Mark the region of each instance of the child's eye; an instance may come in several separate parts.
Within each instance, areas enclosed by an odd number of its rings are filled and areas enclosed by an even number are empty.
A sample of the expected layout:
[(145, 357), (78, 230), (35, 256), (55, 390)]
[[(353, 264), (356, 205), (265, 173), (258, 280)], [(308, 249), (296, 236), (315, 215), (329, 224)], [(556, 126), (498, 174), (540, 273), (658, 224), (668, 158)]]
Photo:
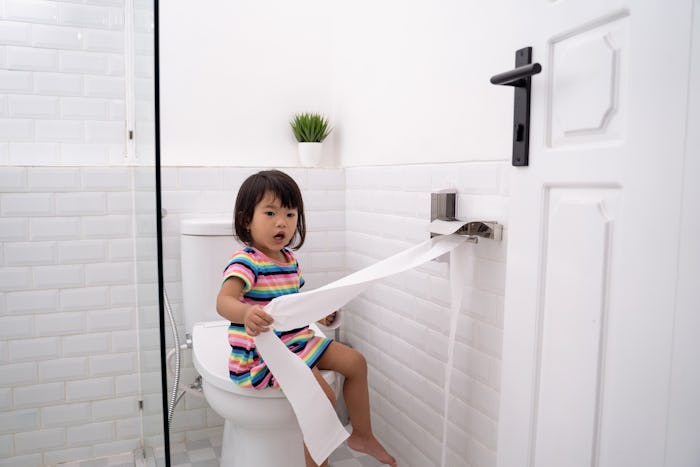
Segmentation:
[(269, 217), (270, 217), (274, 216), (274, 212), (272, 211), (265, 211), (265, 215)]
[(296, 217), (296, 213), (292, 212), (288, 213), (287, 216), (288, 218), (292, 218)]

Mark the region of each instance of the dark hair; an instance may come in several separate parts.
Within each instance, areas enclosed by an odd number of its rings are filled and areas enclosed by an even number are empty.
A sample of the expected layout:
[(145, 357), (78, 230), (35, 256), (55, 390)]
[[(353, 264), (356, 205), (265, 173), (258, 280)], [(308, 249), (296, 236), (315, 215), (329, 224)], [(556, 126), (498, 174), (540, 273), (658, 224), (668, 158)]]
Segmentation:
[(301, 247), (305, 240), (306, 230), (302, 196), (299, 188), (295, 181), (287, 174), (278, 170), (265, 170), (250, 176), (244, 181), (239, 190), (235, 203), (233, 224), (236, 237), (244, 244), (251, 245), (252, 237), (248, 226), (252, 220), (256, 205), (261, 201), (268, 191), (278, 198), (283, 208), (297, 209), (298, 213), (296, 229), (293, 237), (287, 246), (295, 250)]

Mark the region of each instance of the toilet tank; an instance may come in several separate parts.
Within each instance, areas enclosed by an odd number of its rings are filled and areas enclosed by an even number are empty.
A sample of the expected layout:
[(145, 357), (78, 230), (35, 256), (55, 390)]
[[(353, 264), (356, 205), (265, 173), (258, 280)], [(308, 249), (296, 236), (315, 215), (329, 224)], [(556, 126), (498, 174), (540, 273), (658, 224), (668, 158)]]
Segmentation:
[(232, 219), (186, 219), (181, 222), (181, 268), (183, 303), (183, 312), (186, 333), (191, 333), (194, 323), (220, 320), (224, 319), (216, 312), (216, 298), (222, 282), (222, 274), (227, 261), (240, 246), (233, 236)]

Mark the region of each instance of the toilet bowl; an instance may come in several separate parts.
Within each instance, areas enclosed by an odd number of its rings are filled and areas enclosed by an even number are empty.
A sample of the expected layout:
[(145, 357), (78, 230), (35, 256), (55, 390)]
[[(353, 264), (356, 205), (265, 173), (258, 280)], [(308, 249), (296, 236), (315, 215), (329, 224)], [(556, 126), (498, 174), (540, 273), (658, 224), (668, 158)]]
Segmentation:
[[(241, 247), (234, 239), (231, 219), (182, 219), (180, 241), (183, 308), (186, 333), (191, 333), (194, 366), (202, 378), (203, 391), (205, 399), (213, 410), (225, 420), (222, 447), (221, 465), (228, 467), (275, 467), (280, 466), (305, 467), (302, 434), (291, 406), (280, 389), (258, 390), (238, 387), (229, 377), (228, 360), (231, 350), (228, 340), (229, 321), (223, 321), (216, 311), (216, 299), (221, 283), (223, 269), (230, 255)], [(336, 374), (332, 372), (322, 371), (323, 376), (337, 394)], [(324, 335), (316, 325), (312, 324), (312, 328), (317, 335)]]
[[(240, 387), (229, 378), (228, 359), (230, 352), (227, 333), (229, 323), (224, 321), (194, 323), (192, 332), (193, 362), (202, 379), (204, 396), (212, 409), (225, 420), (220, 465), (228, 467), (243, 467), (254, 466), (267, 467), (282, 466), (305, 467), (302, 433), (290, 404), (280, 389), (268, 389), (258, 390)], [(337, 375), (331, 371), (320, 371), (324, 378), (337, 394)], [(316, 325), (312, 323), (311, 327), (317, 335), (324, 335)]]

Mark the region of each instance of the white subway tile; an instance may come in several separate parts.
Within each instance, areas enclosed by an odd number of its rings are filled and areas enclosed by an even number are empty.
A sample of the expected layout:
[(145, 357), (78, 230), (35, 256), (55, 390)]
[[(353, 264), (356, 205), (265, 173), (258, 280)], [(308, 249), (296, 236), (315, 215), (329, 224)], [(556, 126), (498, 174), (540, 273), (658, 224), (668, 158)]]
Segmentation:
[(53, 313), (37, 319), (35, 326), (37, 336), (55, 336), (79, 334), (85, 331), (85, 313)]
[(27, 290), (32, 288), (31, 273), (31, 268), (13, 268), (3, 267), (0, 271), (0, 291), (8, 291)]
[(37, 165), (58, 163), (58, 145), (54, 143), (9, 143), (9, 162), (13, 164), (22, 165)]
[[(107, 194), (107, 211), (111, 214), (132, 214), (134, 207), (135, 203), (137, 207), (143, 205), (138, 202), (134, 203), (134, 198), (135, 194), (128, 192), (111, 192)], [(155, 211), (155, 207), (149, 207), (148, 212), (151, 214), (149, 219), (153, 222), (154, 218), (153, 214)], [(153, 197), (153, 193), (151, 193), (147, 196)]]
[(8, 46), (6, 49), (7, 59), (7, 64), (8, 68), (18, 70), (45, 71), (58, 71), (58, 53), (56, 50), (27, 47), (13, 47)]
[[(109, 240), (109, 252), (108, 259), (110, 260), (123, 261), (134, 260), (134, 240), (129, 238), (125, 238), (123, 239), (115, 239)], [(147, 241), (145, 245), (148, 248), (153, 246), (152, 241)]]
[(82, 141), (85, 133), (83, 122), (76, 121), (56, 120), (35, 120), (35, 127), (36, 137), (38, 141), (65, 142), (73, 142)]
[(81, 237), (80, 219), (76, 218), (68, 218), (56, 217), (54, 218), (34, 218), (30, 220), (30, 236), (32, 240), (64, 240), (77, 239)]
[[(110, 8), (109, 28), (113, 30), (123, 30), (125, 25), (125, 13), (123, 9), (117, 8)], [(144, 31), (143, 26), (141, 26), (144, 21), (143, 17), (145, 16), (142, 12), (134, 11), (134, 31)], [(153, 16), (151, 13), (151, 22), (153, 22)], [(152, 31), (153, 27), (149, 30)]]
[(97, 166), (104, 165), (110, 161), (110, 146), (105, 144), (93, 144), (81, 143), (77, 144), (63, 143), (60, 146), (61, 161), (68, 164), (89, 165), (93, 165)]
[(106, 214), (106, 194), (97, 192), (74, 192), (72, 193), (62, 193), (56, 194), (55, 205), (57, 215), (62, 216), (87, 216), (102, 215)]
[(61, 118), (67, 119), (105, 120), (109, 117), (108, 110), (108, 101), (101, 99), (77, 98), (64, 98), (60, 100), (60, 108)]
[(67, 463), (72, 463), (77, 459), (88, 459), (93, 457), (93, 450), (89, 447), (80, 447), (76, 448), (63, 449), (44, 451), (43, 454), (44, 464), (53, 465)]
[(15, 266), (22, 265), (40, 265), (51, 264), (55, 262), (56, 254), (56, 248), (54, 242), (13, 242), (5, 245), (5, 260), (6, 264)]
[[(115, 441), (95, 444), (92, 448), (94, 456), (98, 458), (101, 457), (109, 457), (117, 455), (123, 455), (123, 453), (131, 453), (142, 446), (141, 440), (137, 438), (134, 439), (121, 441)], [(153, 441), (151, 445), (155, 446), (158, 441)]]
[[(59, 53), (59, 71), (67, 73), (102, 74), (107, 74), (109, 67), (109, 55), (103, 53), (95, 52), (61, 51)], [(82, 75), (81, 78), (80, 76), (82, 86)]]
[(56, 23), (58, 16), (58, 8), (56, 2), (47, 1), (25, 0), (6, 0), (5, 7), (5, 15), (6, 19), (39, 23)]
[(48, 428), (59, 426), (65, 426), (79, 424), (84, 424), (91, 421), (91, 408), (89, 403), (78, 403), (74, 404), (68, 404), (45, 407), (41, 409), (41, 416), (43, 425)]
[(34, 84), (34, 91), (38, 94), (44, 95), (67, 96), (80, 96), (83, 92), (83, 76), (65, 73), (55, 73), (37, 72), (33, 74)]
[(48, 357), (54, 356), (58, 354), (58, 339), (51, 337), (49, 338), (25, 339), (9, 341), (9, 354), (11, 361), (20, 362), (30, 360), (35, 360), (39, 361), (44, 360)]
[[(128, 307), (136, 305), (136, 298), (137, 294), (135, 285), (124, 285), (122, 286), (112, 286), (109, 288), (110, 298), (110, 304), (114, 307)], [(139, 298), (144, 301), (147, 297), (142, 293)]]
[(86, 288), (65, 289), (59, 290), (60, 310), (85, 310), (105, 308), (109, 305), (108, 294), (108, 289), (105, 287), (84, 287)]
[(40, 407), (50, 405), (54, 405), (58, 402), (64, 400), (64, 386), (63, 382), (57, 382), (53, 383), (45, 383), (29, 386), (21, 386), (13, 388), (13, 400), (15, 408)]
[(103, 442), (110, 441), (113, 439), (114, 426), (112, 422), (103, 422), (99, 423), (94, 423), (76, 427), (69, 427), (67, 430), (67, 444), (71, 446), (84, 445), (92, 445)]
[(136, 373), (138, 370), (136, 362), (136, 353), (123, 353), (121, 354), (99, 355), (90, 357), (90, 377), (95, 377)]
[(127, 308), (113, 308), (108, 310), (100, 310), (88, 311), (87, 316), (87, 326), (89, 332), (107, 331), (111, 331), (131, 329), (135, 324), (135, 315), (133, 309)]
[(59, 5), (59, 23), (67, 25), (78, 26), (88, 28), (107, 28), (109, 25), (110, 12), (108, 8), (79, 5)]
[(79, 190), (80, 184), (80, 174), (78, 169), (72, 168), (42, 167), (33, 167), (28, 170), (28, 185), (33, 193), (40, 192), (67, 191), (74, 191)]
[[(26, 363), (13, 363), (4, 365), (0, 365), (0, 380), (6, 385), (10, 387), (18, 385), (34, 384), (37, 383), (37, 370), (36, 363), (32, 362)], [(2, 432), (3, 424), (0, 422), (0, 432)]]
[(28, 191), (27, 180), (27, 169), (23, 167), (0, 167), (0, 192), (24, 192)]
[(109, 342), (110, 336), (106, 333), (100, 333), (98, 334), (86, 334), (74, 336), (65, 336), (61, 338), (62, 356), (83, 356), (108, 352), (109, 350)]
[(70, 380), (83, 379), (87, 378), (89, 374), (89, 367), (87, 358), (83, 357), (75, 358), (60, 358), (38, 362), (38, 373), (40, 381), (44, 382), (51, 381), (60, 381), (62, 382)]
[(55, 428), (53, 429), (47, 429), (30, 432), (19, 433), (15, 434), (15, 452), (19, 454), (41, 452), (46, 449), (62, 447), (65, 444), (66, 438), (65, 428)]
[(28, 220), (25, 218), (0, 218), (0, 241), (5, 242), (24, 241), (28, 240)]
[(13, 141), (28, 141), (34, 139), (34, 121), (26, 119), (0, 119), (0, 140), (12, 142)]
[(312, 190), (326, 189), (329, 190), (344, 190), (345, 186), (345, 172), (341, 169), (309, 169), (307, 173), (308, 180), (307, 185), (307, 189)]
[[(154, 343), (160, 341), (156, 333), (152, 333), (144, 332), (143, 328), (140, 332), (143, 332), (141, 346), (138, 345), (138, 334), (136, 329), (132, 328), (124, 331), (116, 331), (111, 333), (111, 348), (113, 352), (129, 352), (139, 348), (141, 353), (143, 353), (144, 348), (147, 348), (149, 342)], [(139, 326), (144, 326), (141, 322)]]
[(129, 168), (104, 168), (98, 167), (96, 168), (86, 168), (82, 169), (82, 173), (83, 187), (85, 191), (131, 191), (131, 180)]
[(485, 290), (493, 292), (503, 296), (505, 289), (505, 263), (480, 259), (478, 260), (476, 282), (477, 286)]
[(10, 314), (19, 314), (42, 313), (57, 311), (57, 291), (53, 290), (32, 290), (30, 291), (11, 292), (6, 294), (6, 311)]
[(124, 49), (124, 33), (121, 31), (109, 31), (87, 30), (85, 33), (85, 46), (87, 50), (92, 51), (122, 53)]
[(8, 70), (1, 69), (0, 72), (0, 90), (5, 92), (20, 93), (27, 93), (32, 92), (33, 85), (32, 74), (31, 72)]
[(126, 126), (124, 121), (87, 121), (85, 124), (85, 131), (86, 141), (89, 143), (119, 143), (125, 140)]
[(8, 412), (0, 412), (0, 433), (14, 433), (16, 434), (24, 431), (35, 430), (39, 428), (39, 411), (36, 409), (27, 409)]
[(30, 45), (31, 37), (31, 27), (30, 25), (18, 22), (6, 21), (0, 21), (0, 42), (4, 44), (19, 45)]
[(129, 236), (131, 229), (131, 220), (130, 216), (122, 215), (109, 215), (97, 217), (86, 217), (82, 218), (83, 227), (83, 231), (85, 238), (93, 239), (98, 238), (121, 238)]
[(83, 240), (79, 241), (70, 241), (58, 242), (58, 262), (61, 264), (88, 263), (104, 261), (107, 257), (107, 242), (103, 240)]
[[(5, 411), (12, 409), (12, 388), (0, 388), (0, 410)], [(8, 449), (8, 440), (9, 436), (0, 436), (0, 459), (4, 457), (10, 457)], [(12, 445), (12, 441), (10, 438), (9, 442), (10, 450)]]
[(94, 420), (114, 420), (134, 417), (138, 417), (139, 412), (137, 398), (134, 396), (102, 401), (97, 401), (92, 403), (92, 413)]
[(213, 190), (222, 188), (224, 180), (222, 171), (216, 168), (180, 168), (178, 171), (178, 187), (182, 190), (195, 190), (199, 189), (204, 190)]
[[(115, 377), (116, 396), (120, 397), (129, 395), (133, 395), (137, 394), (139, 385), (138, 380), (138, 374), (133, 374), (131, 375), (120, 375)], [(154, 388), (158, 385), (154, 384), (148, 389), (144, 389), (144, 392), (149, 392), (150, 389), (159, 390)], [(144, 372), (141, 372), (142, 377)]]
[(114, 397), (114, 387), (115, 389), (114, 379), (110, 377), (94, 378), (86, 380), (72, 381), (66, 382), (66, 400), (70, 402), (73, 401), (91, 401), (105, 399), (109, 399)]
[(81, 30), (76, 28), (70, 28), (57, 26), (39, 25), (32, 25), (32, 45), (36, 47), (42, 47), (50, 49), (83, 49), (83, 34)]
[(125, 82), (124, 78), (115, 77), (85, 76), (85, 95), (89, 97), (100, 98), (124, 99), (125, 91)]
[(34, 318), (30, 316), (8, 316), (4, 317), (0, 317), (0, 339), (23, 338), (29, 338), (33, 336), (34, 332)]
[(9, 111), (11, 116), (21, 118), (50, 118), (58, 115), (58, 99), (53, 97), (21, 95), (10, 95), (8, 98)]
[[(126, 72), (125, 64), (124, 55), (120, 54), (110, 54), (108, 60), (108, 69), (106, 74), (110, 76), (119, 77), (124, 77)], [(136, 80), (134, 84), (135, 90), (136, 91), (138, 87), (138, 80)], [(137, 100), (136, 102), (138, 105), (138, 94), (134, 94)], [(151, 80), (151, 85), (153, 88), (153, 80)], [(153, 113), (153, 106), (151, 106), (151, 110)], [(153, 103), (153, 98), (149, 100)]]
[(99, 285), (114, 285), (129, 284), (133, 282), (134, 278), (133, 264), (129, 262), (112, 262), (108, 263), (103, 263), (89, 264), (85, 265), (85, 271), (86, 285), (90, 286)]

